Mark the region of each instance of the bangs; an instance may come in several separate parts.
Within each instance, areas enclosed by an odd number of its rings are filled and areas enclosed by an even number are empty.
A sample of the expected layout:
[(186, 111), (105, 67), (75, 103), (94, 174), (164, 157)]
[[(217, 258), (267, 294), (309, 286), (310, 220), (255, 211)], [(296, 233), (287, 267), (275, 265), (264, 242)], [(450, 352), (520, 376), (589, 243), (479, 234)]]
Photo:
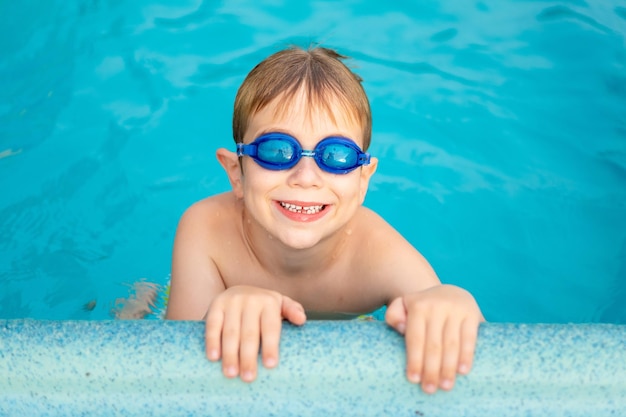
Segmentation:
[[(293, 112), (299, 112), (304, 111), (308, 120), (311, 124), (315, 123), (316, 118), (322, 117), (326, 117), (334, 124), (344, 123), (356, 125), (362, 128), (367, 124), (357, 106), (344, 95), (340, 92), (329, 89), (317, 90), (309, 86), (295, 85), (283, 93), (270, 102), (275, 101), (274, 112), (273, 116), (277, 118), (284, 118), (288, 116)], [(269, 101), (262, 106), (260, 104), (253, 110), (253, 114), (261, 110), (269, 104)], [(303, 102), (305, 108), (297, 108), (297, 102), (302, 106)], [(365, 144), (365, 137), (360, 138)]]

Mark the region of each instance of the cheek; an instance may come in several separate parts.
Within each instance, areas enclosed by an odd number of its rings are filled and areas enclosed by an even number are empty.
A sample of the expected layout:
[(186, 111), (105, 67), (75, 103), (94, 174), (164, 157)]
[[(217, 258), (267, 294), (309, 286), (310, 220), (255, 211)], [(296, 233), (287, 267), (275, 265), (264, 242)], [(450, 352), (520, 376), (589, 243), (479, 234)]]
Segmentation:
[(363, 190), (368, 188), (367, 187), (363, 188), (362, 182), (358, 176), (344, 178), (346, 177), (340, 177), (336, 178), (333, 182), (336, 191), (344, 200), (353, 200), (361, 204), (364, 196)]
[(280, 183), (285, 181), (284, 178), (279, 177), (279, 173), (277, 172), (267, 170), (254, 163), (244, 165), (244, 174), (242, 177), (242, 191), (244, 195), (256, 198), (265, 195)]

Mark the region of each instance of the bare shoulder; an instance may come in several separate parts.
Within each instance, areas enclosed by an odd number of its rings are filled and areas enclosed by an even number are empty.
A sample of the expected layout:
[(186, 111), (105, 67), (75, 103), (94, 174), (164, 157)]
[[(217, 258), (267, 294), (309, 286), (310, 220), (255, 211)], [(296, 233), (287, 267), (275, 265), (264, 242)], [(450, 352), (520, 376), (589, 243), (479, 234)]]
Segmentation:
[(362, 206), (353, 220), (353, 232), (356, 238), (353, 241), (356, 246), (354, 252), (357, 257), (359, 253), (368, 253), (368, 258), (371, 262), (375, 262), (379, 261), (385, 263), (390, 259), (397, 257), (410, 257), (418, 254), (417, 250), (392, 226), (378, 214), (372, 210)]
[(374, 288), (379, 288), (383, 286), (385, 291), (391, 296), (412, 291), (417, 291), (439, 283), (437, 276), (428, 262), (414, 246), (397, 230), (379, 215), (370, 209), (361, 206), (354, 219), (353, 232), (356, 238), (353, 243), (354, 264), (361, 265), (361, 278), (367, 277), (370, 285)]
[(195, 203), (186, 210), (180, 219), (176, 233), (174, 248), (175, 259), (187, 259), (194, 256), (199, 258), (208, 256), (213, 257), (219, 253), (225, 236), (236, 236), (237, 216), (241, 215), (239, 204), (232, 193), (225, 193), (206, 198)]
[(233, 214), (237, 205), (236, 197), (230, 192), (220, 194), (205, 198), (191, 205), (184, 213), (183, 218), (189, 218), (193, 220), (203, 219), (206, 221), (218, 220), (223, 216), (228, 216)]
[(353, 227), (361, 239), (359, 239), (361, 244), (365, 244), (374, 245), (381, 248), (398, 245), (408, 244), (405, 238), (381, 216), (372, 210), (363, 206), (359, 208), (353, 222)]
[(211, 231), (214, 233), (219, 230), (232, 224), (239, 212), (237, 200), (232, 193), (223, 193), (200, 200), (189, 207), (184, 213), (179, 222), (178, 233), (179, 233), (189, 228), (193, 229), (196, 234), (205, 231)]

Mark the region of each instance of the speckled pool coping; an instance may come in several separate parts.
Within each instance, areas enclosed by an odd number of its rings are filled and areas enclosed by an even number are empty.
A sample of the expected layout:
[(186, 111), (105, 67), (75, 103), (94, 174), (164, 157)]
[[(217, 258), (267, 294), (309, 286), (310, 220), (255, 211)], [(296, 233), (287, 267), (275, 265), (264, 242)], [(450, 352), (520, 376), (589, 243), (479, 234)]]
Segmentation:
[(354, 321), (310, 322), (300, 329), (285, 324), (281, 347), (281, 360), (278, 369), (260, 371), (257, 381), (251, 384), (223, 378), (219, 364), (206, 361), (203, 351), (203, 322), (131, 321), (64, 321), (0, 320), (0, 416), (296, 416), (456, 416), (551, 416), (579, 416), (583, 417), (626, 416), (626, 325), (563, 325), (486, 324), (481, 327), (474, 368), (469, 376), (459, 378), (453, 391), (428, 396), (405, 380), (403, 339), (381, 322)]

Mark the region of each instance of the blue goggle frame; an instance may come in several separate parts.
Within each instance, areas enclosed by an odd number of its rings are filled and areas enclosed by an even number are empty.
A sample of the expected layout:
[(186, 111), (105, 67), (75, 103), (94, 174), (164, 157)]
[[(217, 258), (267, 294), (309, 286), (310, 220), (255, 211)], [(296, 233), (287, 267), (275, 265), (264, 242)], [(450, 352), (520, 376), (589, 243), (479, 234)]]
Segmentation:
[(259, 136), (250, 144), (237, 143), (237, 156), (249, 156), (262, 167), (271, 170), (286, 170), (295, 166), (303, 156), (314, 158), (317, 164), (322, 170), (335, 174), (346, 174), (363, 165), (370, 164), (370, 155), (364, 152), (350, 139), (343, 137), (328, 137), (320, 141), (313, 150), (303, 150), (299, 142), (293, 137), (285, 133), (271, 132)]

